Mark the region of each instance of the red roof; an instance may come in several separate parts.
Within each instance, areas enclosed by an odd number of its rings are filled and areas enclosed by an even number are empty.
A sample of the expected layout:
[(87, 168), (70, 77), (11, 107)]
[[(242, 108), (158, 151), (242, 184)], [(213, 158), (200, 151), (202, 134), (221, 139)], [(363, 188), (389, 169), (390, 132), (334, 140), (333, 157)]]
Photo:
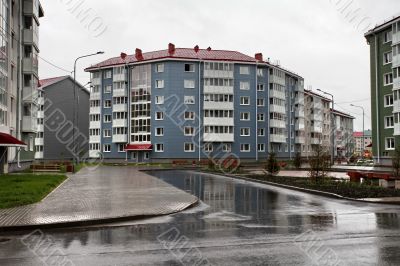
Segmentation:
[(0, 132), (0, 146), (7, 147), (25, 147), (26, 145), (25, 143), (17, 139), (9, 134)]
[(39, 81), (39, 88), (41, 89), (56, 83), (65, 79), (69, 77), (70, 76), (61, 76), (59, 77), (50, 78), (46, 79), (43, 79)]
[(246, 55), (236, 51), (219, 50), (215, 50), (199, 49), (197, 53), (191, 48), (175, 48), (175, 52), (171, 55), (168, 51), (168, 49), (164, 50), (143, 53), (143, 60), (139, 60), (133, 55), (128, 55), (125, 60), (125, 61), (118, 57), (111, 58), (92, 66), (85, 69), (85, 71), (90, 71), (97, 68), (116, 65), (119, 65), (127, 63), (132, 63), (153, 60), (166, 59), (164, 58), (174, 59), (172, 58), (181, 59), (208, 60), (230, 61), (249, 62), (253, 63), (257, 62), (255, 58)]
[(127, 145), (126, 145), (124, 149), (127, 151), (129, 150), (130, 151), (151, 151), (152, 149), (152, 144), (129, 144)]

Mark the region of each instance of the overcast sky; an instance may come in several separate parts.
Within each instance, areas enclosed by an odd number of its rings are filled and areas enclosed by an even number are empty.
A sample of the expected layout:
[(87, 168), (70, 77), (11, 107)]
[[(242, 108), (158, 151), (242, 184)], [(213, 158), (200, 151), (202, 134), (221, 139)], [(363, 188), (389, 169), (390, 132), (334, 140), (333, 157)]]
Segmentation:
[[(362, 117), (360, 109), (350, 107), (350, 103), (364, 106), (366, 110), (366, 129), (370, 128), (370, 102), (369, 47), (363, 37), (365, 30), (400, 13), (400, 0), (343, 0), (256, 0), (252, 1), (220, 0), (171, 0), (167, 1), (161, 0), (116, 0), (110, 1), (88, 0), (41, 0), (45, 15), (40, 21), (40, 69), (40, 79), (68, 74), (65, 70), (72, 71), (75, 57), (102, 50), (106, 54), (80, 60), (78, 65), (77, 78), (83, 85), (89, 81), (89, 74), (84, 72), (84, 68), (110, 57), (119, 56), (120, 52), (134, 53), (135, 48), (141, 48), (143, 52), (165, 49), (170, 41), (178, 47), (193, 47), (198, 44), (202, 49), (210, 46), (214, 49), (236, 50), (251, 56), (258, 52), (262, 52), (265, 58), (271, 58), (272, 62), (279, 60), (282, 67), (288, 68), (304, 77), (306, 88), (325, 90), (334, 94), (338, 109), (352, 114), (356, 117), (355, 129), (362, 130)], [(43, 60), (49, 61), (64, 70), (51, 65)], [(82, 16), (86, 11), (87, 17)]]

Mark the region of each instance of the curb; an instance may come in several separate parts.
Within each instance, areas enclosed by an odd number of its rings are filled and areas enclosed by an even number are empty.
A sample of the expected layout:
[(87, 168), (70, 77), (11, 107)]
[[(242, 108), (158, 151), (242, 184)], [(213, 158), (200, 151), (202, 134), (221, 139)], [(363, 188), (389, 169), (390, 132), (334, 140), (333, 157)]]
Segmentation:
[[(212, 173), (211, 174), (233, 178), (236, 179), (263, 184), (269, 185), (277, 187), (289, 189), (316, 195), (332, 198), (343, 200), (353, 201), (367, 203), (377, 204), (396, 205), (400, 205), (400, 202), (393, 201), (381, 202), (366, 200), (354, 198), (346, 197), (333, 193), (316, 190), (303, 188), (287, 185), (266, 181), (259, 180), (243, 177), (228, 174), (224, 174)], [(197, 172), (205, 174), (209, 174), (211, 173), (206, 172), (198, 171)]]
[(108, 223), (124, 222), (129, 221), (159, 217), (178, 213), (198, 205), (199, 200), (196, 196), (196, 201), (193, 202), (186, 207), (182, 209), (168, 213), (162, 214), (156, 214), (124, 216), (116, 217), (105, 218), (85, 220), (77, 221), (66, 222), (62, 222), (46, 224), (35, 224), (12, 226), (6, 226), (0, 227), (0, 232), (19, 231), (23, 231), (41, 229), (64, 229), (73, 227), (90, 226), (103, 224)]

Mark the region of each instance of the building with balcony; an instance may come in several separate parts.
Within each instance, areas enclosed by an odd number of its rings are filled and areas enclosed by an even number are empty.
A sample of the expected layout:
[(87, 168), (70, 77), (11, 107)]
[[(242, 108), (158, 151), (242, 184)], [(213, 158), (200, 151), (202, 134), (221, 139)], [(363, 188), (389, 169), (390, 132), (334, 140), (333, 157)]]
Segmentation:
[[(78, 83), (74, 84), (74, 80), (69, 75), (41, 80), (39, 81), (38, 104), (38, 110), (36, 116), (37, 129), (35, 139), (35, 159), (48, 161), (51, 160), (70, 160), (79, 156), (81, 157), (88, 156), (89, 148), (89, 126), (93, 126), (93, 123), (98, 123), (95, 125), (100, 125), (100, 121), (93, 121), (89, 125), (89, 98), (90, 94), (88, 90)], [(76, 111), (76, 124), (74, 121), (74, 108)], [(76, 99), (74, 102), (74, 87), (76, 91)], [(74, 132), (72, 128), (74, 124), (77, 125)], [(75, 133), (75, 146), (72, 138)], [(96, 99), (96, 92), (92, 94)]]
[(0, 50), (1, 61), (0, 66), (0, 132), (2, 136), (6, 136), (5, 143), (0, 139), (1, 149), (0, 147), (1, 159), (0, 172), (7, 172), (16, 170), (30, 165), (34, 158), (34, 140), (37, 132), (38, 94), (38, 65), (39, 43), (39, 20), (44, 14), (42, 7), (38, 0), (23, 0), (21, 1), (1, 1), (0, 6), (0, 17), (3, 27), (0, 29), (2, 38), (2, 46)]
[(391, 157), (395, 148), (400, 144), (400, 15), (376, 26), (364, 34), (370, 47), (370, 52), (371, 106), (373, 156), (375, 163), (389, 165), (391, 162)]
[(337, 110), (332, 110), (331, 108), (331, 112), (334, 118), (334, 127), (335, 125), (334, 139), (335, 157), (340, 158), (346, 157), (350, 157), (354, 152), (355, 146), (353, 134), (354, 133), (353, 124), (355, 117)]
[(354, 132), (353, 135), (355, 146), (354, 152), (361, 157), (363, 153), (363, 150), (369, 152), (373, 151), (372, 150), (372, 131), (370, 130), (365, 130), (363, 134), (362, 130), (361, 132)]

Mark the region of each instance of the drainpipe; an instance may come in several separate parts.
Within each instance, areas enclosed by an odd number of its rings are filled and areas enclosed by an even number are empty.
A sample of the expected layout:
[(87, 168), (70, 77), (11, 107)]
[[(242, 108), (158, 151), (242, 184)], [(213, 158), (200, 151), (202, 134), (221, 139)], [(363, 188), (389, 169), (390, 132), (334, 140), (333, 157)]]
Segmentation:
[[(21, 50), (22, 49), (21, 42), (23, 34), (23, 29), (21, 25), (23, 25), (22, 16), (22, 11), (23, 1), (21, 0), (19, 2), (19, 6), (18, 15), (20, 24), (19, 29), (19, 34), (18, 39), (19, 41), (17, 51), (17, 86), (17, 90), (16, 109), (15, 107), (16, 115), (16, 137), (21, 140), (22, 140), (22, 136), (21, 132), (22, 128), (22, 111), (21, 113), (22, 107), (22, 76), (21, 78), (22, 70), (21, 72), (22, 67)], [(17, 156), (17, 168), (21, 168), (20, 162), (20, 158), (21, 148), (18, 151), (16, 148)]]
[(376, 117), (377, 137), (377, 162), (379, 165), (380, 161), (380, 137), (379, 118), (379, 112), (378, 105), (379, 107), (379, 102), (378, 83), (379, 85), (378, 78), (378, 47), (377, 38), (376, 34), (374, 34), (375, 38), (375, 72), (376, 86), (375, 90), (376, 96), (376, 103), (378, 100), (378, 104), (376, 106)]

